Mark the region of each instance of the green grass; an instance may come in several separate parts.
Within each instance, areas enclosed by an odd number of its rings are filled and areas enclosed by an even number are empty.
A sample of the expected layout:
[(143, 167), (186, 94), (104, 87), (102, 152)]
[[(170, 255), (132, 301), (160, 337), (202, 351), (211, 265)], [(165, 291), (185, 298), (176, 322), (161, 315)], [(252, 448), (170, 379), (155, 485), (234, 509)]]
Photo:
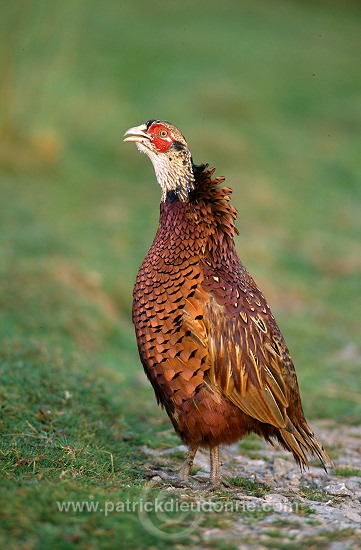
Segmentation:
[(313, 501), (326, 502), (330, 500), (329, 495), (325, 494), (321, 489), (306, 486), (304, 487), (300, 487), (299, 494), (304, 497), (308, 499)]
[(294, 513), (302, 517), (307, 517), (315, 513), (315, 509), (306, 504), (302, 504), (297, 502), (293, 504), (292, 508)]
[(249, 452), (250, 454), (254, 451), (257, 451), (264, 448), (263, 447), (261, 440), (258, 436), (254, 434), (250, 434), (244, 438), (239, 444), (240, 451), (245, 453)]
[(2, 3), (0, 23), (0, 184), (1, 196), (0, 237), (0, 465), (1, 471), (0, 546), (8, 548), (111, 548), (121, 540), (123, 548), (164, 547), (169, 544), (140, 526), (138, 514), (59, 513), (56, 501), (71, 500), (123, 501), (139, 499), (144, 486), (142, 445), (163, 449), (178, 444), (165, 415), (157, 409), (151, 388), (142, 373), (130, 321), (132, 283), (157, 226), (159, 194), (150, 163), (129, 144), (121, 144), (125, 129), (155, 116), (172, 121), (185, 133), (196, 162), (210, 162), (234, 189), (233, 202), (239, 212), (238, 252), (266, 295), (284, 333), (296, 364), (305, 410), (309, 418), (330, 418), (342, 423), (359, 423), (361, 415), (360, 387), (361, 339), (359, 328), (361, 259), (361, 203), (359, 139), (360, 109), (358, 99), (361, 78), (357, 45), (360, 36), (359, 7), (353, 2), (219, 1), (181, 2), (98, 2), (94, 0), (47, 3), (41, 0)]
[(235, 477), (227, 479), (231, 485), (231, 486), (238, 487), (245, 491), (247, 495), (252, 496), (260, 497), (268, 493), (271, 489), (269, 486), (263, 483), (253, 481), (249, 479), (240, 477)]
[(336, 475), (342, 477), (353, 477), (351, 476), (361, 477), (361, 470), (356, 468), (344, 467), (338, 467), (340, 468), (335, 468), (333, 471), (333, 475)]

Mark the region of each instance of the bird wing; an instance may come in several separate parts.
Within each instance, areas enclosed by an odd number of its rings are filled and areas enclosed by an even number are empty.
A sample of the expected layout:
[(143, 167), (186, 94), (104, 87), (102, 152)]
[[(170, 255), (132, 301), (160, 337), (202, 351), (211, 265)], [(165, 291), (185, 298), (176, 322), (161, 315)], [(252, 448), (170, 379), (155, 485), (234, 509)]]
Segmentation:
[(281, 429), (289, 425), (287, 410), (291, 401), (297, 407), (300, 402), (296, 374), (286, 344), (264, 297), (243, 265), (239, 264), (236, 270), (214, 272), (205, 270), (203, 286), (208, 292), (208, 299), (204, 306), (203, 323), (204, 327), (198, 337), (202, 338), (206, 334), (210, 366), (209, 381), (219, 388), (223, 395), (247, 414), (261, 422), (270, 424)]
[(303, 412), (295, 369), (287, 347), (282, 335), (265, 299), (246, 269), (238, 260), (239, 264), (228, 269), (214, 271), (204, 270), (203, 288), (208, 291), (208, 299), (204, 304), (203, 316), (204, 330), (207, 335), (208, 356), (210, 367), (208, 374), (211, 384), (215, 385), (225, 397), (251, 417), (276, 428), (284, 446), (292, 452), (299, 465), (308, 465), (304, 451), (312, 455), (317, 455), (325, 469), (332, 466), (332, 462), (307, 423)]

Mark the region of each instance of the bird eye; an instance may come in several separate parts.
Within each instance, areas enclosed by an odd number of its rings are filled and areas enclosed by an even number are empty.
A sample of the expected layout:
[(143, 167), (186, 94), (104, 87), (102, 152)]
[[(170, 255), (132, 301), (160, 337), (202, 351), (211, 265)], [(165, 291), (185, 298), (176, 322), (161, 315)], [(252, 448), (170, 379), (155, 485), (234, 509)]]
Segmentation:
[(168, 131), (164, 129), (160, 130), (158, 135), (163, 138), (167, 137), (168, 133)]

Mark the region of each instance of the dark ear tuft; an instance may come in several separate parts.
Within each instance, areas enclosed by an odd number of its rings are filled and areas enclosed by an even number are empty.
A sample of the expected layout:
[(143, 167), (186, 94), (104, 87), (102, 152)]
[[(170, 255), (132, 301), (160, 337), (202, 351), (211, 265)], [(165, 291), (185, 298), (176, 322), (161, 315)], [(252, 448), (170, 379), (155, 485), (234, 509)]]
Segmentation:
[(149, 120), (145, 123), (146, 125), (147, 131), (151, 125), (157, 120), (155, 119), (151, 119)]
[(173, 142), (171, 148), (175, 149), (176, 151), (180, 151), (185, 150), (185, 146), (179, 141), (178, 142), (177, 140)]

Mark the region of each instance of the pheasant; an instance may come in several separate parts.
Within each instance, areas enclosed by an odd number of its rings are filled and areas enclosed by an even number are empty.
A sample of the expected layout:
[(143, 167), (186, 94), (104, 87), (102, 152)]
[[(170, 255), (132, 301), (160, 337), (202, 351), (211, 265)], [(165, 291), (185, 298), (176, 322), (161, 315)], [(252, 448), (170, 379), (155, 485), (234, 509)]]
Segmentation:
[(292, 454), (301, 469), (308, 465), (307, 455), (317, 455), (325, 470), (332, 462), (305, 419), (295, 369), (286, 344), (266, 299), (238, 257), (234, 243), (236, 211), (229, 203), (230, 189), (221, 185), (225, 178), (213, 177), (214, 169), (209, 169), (207, 164), (195, 165), (185, 138), (177, 128), (166, 121), (150, 120), (144, 124), (129, 129), (124, 140), (134, 142), (139, 150), (147, 154), (152, 163), (162, 191), (159, 226), (153, 242), (138, 272), (133, 293), (133, 319), (141, 362), (154, 390), (158, 402), (166, 411), (177, 433), (188, 448), (188, 455), (179, 475), (179, 480), (186, 483), (198, 448), (208, 448), (210, 452), (210, 483), (212, 487), (220, 486), (219, 445), (234, 443), (253, 431), (272, 443), (275, 439)]

